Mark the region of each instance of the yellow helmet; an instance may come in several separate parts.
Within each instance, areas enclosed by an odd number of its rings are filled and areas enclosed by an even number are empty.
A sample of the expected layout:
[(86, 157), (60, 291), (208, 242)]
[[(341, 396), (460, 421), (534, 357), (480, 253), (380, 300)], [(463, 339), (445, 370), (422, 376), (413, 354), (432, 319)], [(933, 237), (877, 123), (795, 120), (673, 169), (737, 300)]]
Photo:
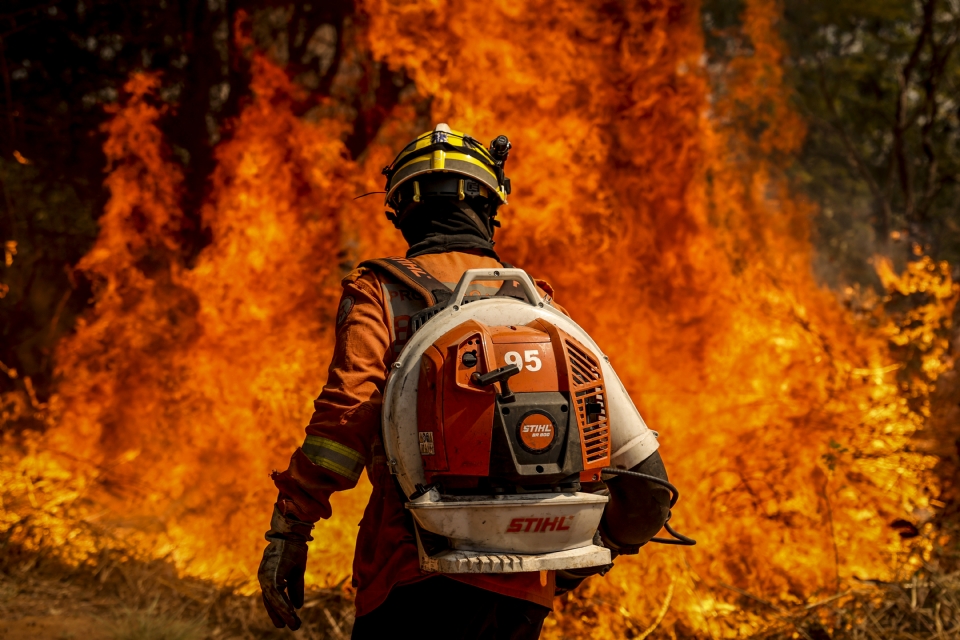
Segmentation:
[(382, 170), (387, 179), (385, 204), (399, 212), (429, 196), (455, 197), (462, 200), (468, 197), (481, 197), (489, 199), (497, 206), (507, 203), (507, 197), (510, 192), (510, 180), (504, 176), (503, 167), (511, 146), (506, 136), (499, 136), (491, 142), (490, 150), (485, 149), (479, 141), (461, 132), (451, 130), (447, 124), (439, 123), (434, 129), (421, 135), (404, 147), (392, 163)]

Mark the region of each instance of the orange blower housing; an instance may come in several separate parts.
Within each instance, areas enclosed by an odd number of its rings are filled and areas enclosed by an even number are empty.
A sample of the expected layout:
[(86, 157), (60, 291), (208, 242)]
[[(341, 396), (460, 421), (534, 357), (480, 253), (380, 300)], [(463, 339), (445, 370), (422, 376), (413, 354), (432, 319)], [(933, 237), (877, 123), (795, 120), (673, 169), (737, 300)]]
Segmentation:
[[(589, 349), (547, 320), (539, 319), (522, 326), (488, 326), (475, 320), (465, 321), (436, 340), (421, 356), (417, 402), (419, 444), (426, 480), (446, 495), (476, 495), (579, 490), (581, 482), (599, 482), (601, 469), (610, 464), (610, 441), (604, 381), (600, 364)], [(502, 381), (488, 382), (501, 369), (513, 365), (520, 369), (503, 371)]]

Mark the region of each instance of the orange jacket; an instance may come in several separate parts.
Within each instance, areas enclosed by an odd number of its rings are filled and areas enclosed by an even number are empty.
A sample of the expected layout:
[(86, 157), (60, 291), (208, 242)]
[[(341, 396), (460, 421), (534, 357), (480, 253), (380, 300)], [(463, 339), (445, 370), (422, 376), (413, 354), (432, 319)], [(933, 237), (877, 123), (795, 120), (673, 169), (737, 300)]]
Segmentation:
[[(409, 316), (426, 306), (423, 297), (379, 272), (361, 267), (345, 277), (336, 322), (336, 344), (326, 383), (316, 402), (304, 444), (293, 453), (288, 469), (272, 476), (280, 492), (278, 503), (281, 512), (311, 522), (331, 516), (330, 494), (355, 487), (364, 467), (374, 488), (360, 525), (353, 568), (357, 615), (367, 615), (384, 601), (393, 586), (415, 582), (430, 576), (420, 571), (411, 518), (403, 506), (406, 500), (388, 470), (381, 442), (381, 403), (387, 372), (409, 337), (407, 328)], [(524, 599), (552, 608), (554, 589), (554, 572), (492, 575), (450, 575), (456, 580), (510, 596)], [(451, 289), (467, 269), (501, 267), (500, 263), (489, 257), (465, 252), (421, 255), (414, 260)], [(478, 293), (495, 293), (500, 283), (475, 283)], [(546, 282), (536, 281), (547, 301), (551, 301), (552, 290)]]

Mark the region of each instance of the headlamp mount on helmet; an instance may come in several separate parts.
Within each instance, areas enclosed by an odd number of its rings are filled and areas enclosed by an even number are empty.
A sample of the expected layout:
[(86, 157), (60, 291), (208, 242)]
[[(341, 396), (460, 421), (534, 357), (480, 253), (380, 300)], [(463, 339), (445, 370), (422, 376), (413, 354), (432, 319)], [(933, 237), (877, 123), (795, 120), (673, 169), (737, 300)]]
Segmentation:
[(504, 165), (512, 148), (512, 145), (506, 135), (500, 135), (490, 142), (489, 153), (494, 160), (497, 168), (498, 179), (504, 186), (507, 194), (511, 193), (510, 180), (504, 174)]
[(433, 131), (426, 132), (405, 146), (391, 163), (382, 169), (382, 173), (387, 178), (385, 204), (395, 212), (386, 214), (397, 225), (412, 207), (428, 198), (439, 197), (461, 200), (481, 198), (486, 201), (492, 216), (500, 205), (507, 204), (507, 197), (511, 191), (510, 179), (504, 175), (504, 166), (512, 145), (506, 136), (497, 136), (486, 149), (478, 140), (463, 133), (451, 130), (447, 124), (439, 123)]

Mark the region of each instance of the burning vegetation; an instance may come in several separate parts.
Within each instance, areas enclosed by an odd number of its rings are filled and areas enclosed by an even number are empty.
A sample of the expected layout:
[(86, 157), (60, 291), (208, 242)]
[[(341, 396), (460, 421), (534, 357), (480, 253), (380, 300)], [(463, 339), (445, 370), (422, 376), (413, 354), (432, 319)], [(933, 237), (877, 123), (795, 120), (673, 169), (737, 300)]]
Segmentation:
[[(742, 21), (754, 51), (719, 72), (704, 65), (704, 38), (697, 8), (679, 0), (612, 8), (591, 2), (393, 3), (366, 0), (351, 36), (358, 68), (369, 58), (408, 74), (410, 82), (356, 157), (347, 144), (360, 125), (337, 99), (337, 84), (319, 101), (268, 51), (261, 51), (240, 16), (236, 48), (249, 64), (250, 94), (217, 147), (199, 212), (208, 240), (194, 257), (184, 248), (189, 183), (159, 124), (166, 115), (157, 74), (132, 74), (105, 127), (108, 195), (96, 242), (76, 268), (93, 283), (93, 303), (56, 347), (56, 390), (46, 403), (19, 391), (4, 395), (1, 420), (14, 425), (33, 415), (35, 428), (7, 430), (0, 456), (0, 539), (23, 559), (38, 553), (71, 567), (139, 566), (164, 559), (182, 576), (251, 594), (274, 490), (268, 476), (299, 444), (330, 356), (339, 280), (360, 258), (398, 253), (402, 248), (374, 198), (351, 199), (381, 187), (380, 171), (402, 142), (437, 120), (490, 136), (507, 132), (514, 144), (511, 199), (496, 246), (503, 257), (554, 284), (558, 299), (606, 350), (648, 424), (658, 431), (672, 481), (684, 492), (674, 517), (699, 544), (691, 549), (650, 546), (561, 600), (546, 626), (547, 638), (699, 637), (807, 637), (872, 628), (870, 604), (891, 588), (905, 610), (916, 611), (931, 592), (947, 594), (926, 623), (939, 631), (960, 624), (954, 577), (929, 573), (935, 550), (947, 540), (933, 521), (940, 491), (936, 450), (917, 445), (928, 433), (938, 381), (950, 368), (951, 319), (959, 291), (947, 266), (919, 253), (901, 273), (879, 255), (873, 262), (884, 293), (851, 288), (839, 295), (817, 285), (811, 269), (810, 219), (815, 206), (794, 190), (787, 168), (804, 141), (805, 121), (791, 108), (774, 0), (747, 0)], [(370, 485), (334, 497), (334, 516), (317, 524), (307, 581), (348, 598), (353, 543)], [(491, 9), (509, 19), (489, 22)]]

